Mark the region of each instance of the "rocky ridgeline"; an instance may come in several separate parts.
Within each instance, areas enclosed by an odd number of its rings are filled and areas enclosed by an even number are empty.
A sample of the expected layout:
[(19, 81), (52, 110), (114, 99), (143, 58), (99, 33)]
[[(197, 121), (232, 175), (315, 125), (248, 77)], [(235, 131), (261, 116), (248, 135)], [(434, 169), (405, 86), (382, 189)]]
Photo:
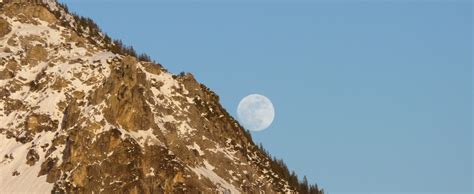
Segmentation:
[(295, 191), (281, 175), (272, 169), (272, 160), (256, 147), (250, 136), (219, 104), (219, 98), (205, 86), (197, 82), (191, 74), (176, 76), (169, 73), (158, 64), (138, 60), (134, 57), (112, 52), (99, 41), (104, 37), (91, 37), (86, 33), (79, 33), (75, 27), (73, 17), (54, 1), (39, 1), (11, 0), (0, 2), (0, 158), (0, 192), (51, 192), (108, 193), (123, 192), (130, 193), (229, 192), (234, 193), (263, 191), (269, 193)]

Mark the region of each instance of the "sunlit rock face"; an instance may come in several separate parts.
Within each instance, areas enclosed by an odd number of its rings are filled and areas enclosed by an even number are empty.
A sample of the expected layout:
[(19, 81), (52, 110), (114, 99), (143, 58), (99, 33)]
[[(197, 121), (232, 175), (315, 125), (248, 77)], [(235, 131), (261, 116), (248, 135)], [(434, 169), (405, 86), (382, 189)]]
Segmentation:
[(203, 85), (197, 82), (191, 74), (176, 76), (169, 73), (161, 65), (139, 60), (135, 57), (112, 51), (115, 46), (108, 42), (106, 36), (92, 28), (90, 21), (82, 21), (68, 13), (66, 9), (54, 1), (17, 0), (0, 2), (0, 158), (0, 193), (48, 193), (52, 192), (77, 193), (110, 193), (123, 192), (127, 193), (228, 192), (234, 193), (247, 192), (290, 192), (294, 190), (283, 175), (273, 169), (274, 163), (255, 146), (249, 135), (220, 105), (218, 96)]

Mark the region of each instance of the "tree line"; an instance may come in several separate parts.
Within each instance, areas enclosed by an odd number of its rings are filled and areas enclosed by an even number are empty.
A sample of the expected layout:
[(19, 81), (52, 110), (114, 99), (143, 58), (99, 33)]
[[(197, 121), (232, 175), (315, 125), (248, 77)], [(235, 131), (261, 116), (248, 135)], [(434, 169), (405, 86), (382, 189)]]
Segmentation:
[(276, 157), (272, 157), (270, 153), (265, 149), (261, 143), (258, 145), (258, 149), (262, 151), (263, 154), (272, 160), (270, 164), (272, 169), (276, 171), (278, 174), (282, 175), (284, 179), (288, 180), (289, 185), (299, 192), (297, 193), (304, 194), (324, 194), (324, 190), (323, 189), (319, 189), (318, 185), (316, 183), (312, 184), (309, 184), (306, 176), (305, 175), (301, 181), (293, 170), (291, 173), (289, 169), (282, 159), (277, 159)]
[[(68, 8), (66, 4), (62, 3), (57, 3), (65, 12), (70, 14), (73, 16), (75, 23), (74, 29), (78, 34), (82, 34), (86, 33), (89, 34), (88, 39), (92, 42), (103, 44), (105, 48), (116, 54), (129, 55), (137, 58), (141, 61), (152, 62), (156, 63), (150, 56), (145, 53), (138, 54), (135, 49), (131, 46), (125, 45), (121, 40), (117, 39), (112, 39), (107, 33), (103, 32), (100, 28), (91, 18), (80, 16), (75, 13), (70, 13)], [(55, 14), (57, 18), (61, 18), (61, 13), (59, 9), (52, 13)], [(69, 25), (67, 21), (60, 21), (65, 25)]]

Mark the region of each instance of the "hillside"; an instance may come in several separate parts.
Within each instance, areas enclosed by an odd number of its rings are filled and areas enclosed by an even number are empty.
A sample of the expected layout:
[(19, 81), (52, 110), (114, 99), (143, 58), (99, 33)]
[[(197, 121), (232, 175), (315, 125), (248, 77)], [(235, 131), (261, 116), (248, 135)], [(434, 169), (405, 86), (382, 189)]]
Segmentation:
[(281, 160), (272, 159), (270, 155), (252, 141), (251, 136), (226, 111), (219, 103), (219, 97), (208, 88), (195, 80), (192, 74), (173, 75), (146, 55), (137, 55), (132, 47), (127, 47), (105, 35), (92, 20), (69, 13), (67, 7), (52, 0), (4, 0), (0, 5), (0, 140), (0, 193), (117, 193), (194, 193), (198, 192), (213, 193), (252, 193), (256, 192), (275, 193), (323, 193), (315, 186), (308, 186), (307, 181), (300, 182)]

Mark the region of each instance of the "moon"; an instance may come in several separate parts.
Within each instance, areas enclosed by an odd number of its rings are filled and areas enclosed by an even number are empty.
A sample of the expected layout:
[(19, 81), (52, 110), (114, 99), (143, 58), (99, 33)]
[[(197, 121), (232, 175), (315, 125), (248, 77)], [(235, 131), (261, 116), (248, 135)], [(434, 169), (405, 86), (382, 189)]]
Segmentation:
[(237, 109), (237, 115), (239, 120), (244, 127), (245, 128), (251, 131), (262, 131), (270, 126), (274, 119), (275, 113), (273, 105), (271, 101), (266, 97), (262, 95), (258, 94), (252, 94), (243, 98), (240, 102)]

